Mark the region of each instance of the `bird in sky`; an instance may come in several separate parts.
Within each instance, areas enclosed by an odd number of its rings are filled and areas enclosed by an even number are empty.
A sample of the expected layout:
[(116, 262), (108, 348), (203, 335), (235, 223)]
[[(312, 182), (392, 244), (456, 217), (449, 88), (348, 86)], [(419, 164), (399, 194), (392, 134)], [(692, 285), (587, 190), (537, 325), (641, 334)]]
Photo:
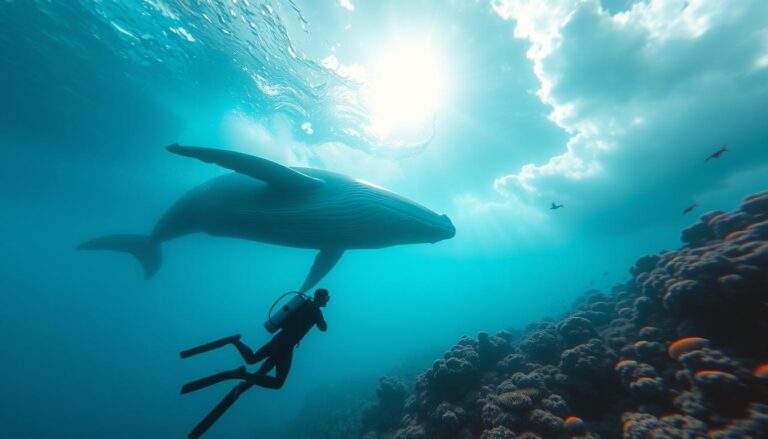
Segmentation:
[(718, 150), (709, 155), (705, 160), (705, 161), (709, 161), (711, 159), (716, 159), (720, 158), (721, 155), (731, 150), (727, 144), (725, 145), (724, 145)]
[(552, 202), (551, 205), (550, 210), (556, 210), (564, 207), (564, 205), (562, 204), (558, 205), (554, 202)]

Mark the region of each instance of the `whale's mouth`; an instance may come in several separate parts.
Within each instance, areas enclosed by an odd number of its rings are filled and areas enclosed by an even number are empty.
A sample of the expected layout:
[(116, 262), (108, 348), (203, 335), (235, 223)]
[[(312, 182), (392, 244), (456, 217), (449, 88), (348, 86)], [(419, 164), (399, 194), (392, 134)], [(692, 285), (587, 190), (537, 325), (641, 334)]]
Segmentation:
[(442, 230), (446, 233), (447, 237), (443, 239), (449, 239), (454, 237), (456, 233), (456, 229), (449, 217), (445, 213), (439, 217), (445, 222), (438, 226)]
[(436, 222), (434, 221), (430, 222), (431, 226), (438, 231), (439, 236), (435, 239), (429, 242), (434, 243), (444, 240), (449, 239), (454, 237), (456, 233), (455, 227), (447, 215), (444, 214), (439, 216), (440, 222)]

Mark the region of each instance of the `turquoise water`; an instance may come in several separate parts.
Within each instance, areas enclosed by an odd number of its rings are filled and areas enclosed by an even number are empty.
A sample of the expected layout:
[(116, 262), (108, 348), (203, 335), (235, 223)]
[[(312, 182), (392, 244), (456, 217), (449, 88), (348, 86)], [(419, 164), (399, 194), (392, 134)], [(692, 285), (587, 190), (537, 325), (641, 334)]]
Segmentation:
[[(610, 289), (641, 254), (679, 246), (679, 230), (708, 209), (733, 209), (743, 196), (765, 188), (768, 181), (768, 10), (760, 1), (746, 1), (732, 9), (714, 0), (688, 7), (682, 2), (555, 2), (543, 11), (519, 2), (437, 2), (78, 1), (62, 2), (5, 0), (0, 2), (0, 223), (4, 231), (0, 269), (0, 341), (4, 347), (0, 415), (3, 437), (182, 437), (227, 393), (228, 384), (180, 397), (182, 383), (241, 364), (234, 351), (227, 349), (182, 362), (178, 351), (237, 332), (254, 348), (270, 339), (261, 326), (275, 297), (302, 284), (316, 251), (196, 234), (165, 243), (163, 265), (155, 278), (144, 280), (139, 264), (123, 254), (75, 252), (78, 243), (109, 233), (148, 233), (167, 208), (190, 188), (225, 171), (218, 167), (168, 153), (163, 146), (174, 143), (212, 146), (261, 156), (285, 165), (323, 168), (376, 183), (451, 218), (457, 236), (441, 242), (349, 251), (319, 285), (331, 291), (327, 333), (311, 332), (296, 351), (290, 377), (281, 391), (252, 389), (218, 422), (207, 437), (284, 437), (298, 424), (307, 396), (327, 387), (343, 388), (402, 368), (419, 371), (462, 335), (517, 327), (564, 311), (578, 295), (591, 288)], [(727, 142), (732, 150), (715, 160), (703, 160)], [(551, 202), (564, 203), (564, 209), (549, 210)], [(695, 202), (694, 214), (680, 213)]]

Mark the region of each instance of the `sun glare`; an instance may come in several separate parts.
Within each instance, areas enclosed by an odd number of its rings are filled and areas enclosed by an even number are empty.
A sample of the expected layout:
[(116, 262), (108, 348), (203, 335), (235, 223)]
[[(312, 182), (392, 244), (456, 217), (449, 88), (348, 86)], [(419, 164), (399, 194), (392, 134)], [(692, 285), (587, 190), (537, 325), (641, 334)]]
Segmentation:
[(382, 54), (375, 64), (367, 89), (369, 102), (371, 109), (371, 131), (381, 140), (385, 142), (395, 139), (405, 139), (410, 142), (416, 139), (427, 140), (431, 135), (433, 118), (442, 100), (445, 89), (445, 74), (439, 59), (430, 44), (400, 44)]

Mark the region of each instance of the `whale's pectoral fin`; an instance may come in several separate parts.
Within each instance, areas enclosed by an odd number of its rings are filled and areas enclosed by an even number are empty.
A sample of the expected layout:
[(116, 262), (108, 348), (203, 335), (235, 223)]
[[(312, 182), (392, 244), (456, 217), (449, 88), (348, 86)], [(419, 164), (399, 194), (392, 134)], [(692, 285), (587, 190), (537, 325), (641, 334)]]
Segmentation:
[(220, 166), (265, 182), (277, 188), (290, 190), (315, 188), (324, 185), (323, 181), (266, 159), (242, 153), (203, 147), (187, 146), (181, 146), (176, 143), (165, 148), (173, 153), (188, 157), (195, 158), (208, 163), (214, 163)]
[(302, 286), (300, 292), (305, 292), (311, 288), (321, 280), (335, 265), (344, 253), (344, 249), (324, 249), (319, 252), (315, 258), (313, 265)]

